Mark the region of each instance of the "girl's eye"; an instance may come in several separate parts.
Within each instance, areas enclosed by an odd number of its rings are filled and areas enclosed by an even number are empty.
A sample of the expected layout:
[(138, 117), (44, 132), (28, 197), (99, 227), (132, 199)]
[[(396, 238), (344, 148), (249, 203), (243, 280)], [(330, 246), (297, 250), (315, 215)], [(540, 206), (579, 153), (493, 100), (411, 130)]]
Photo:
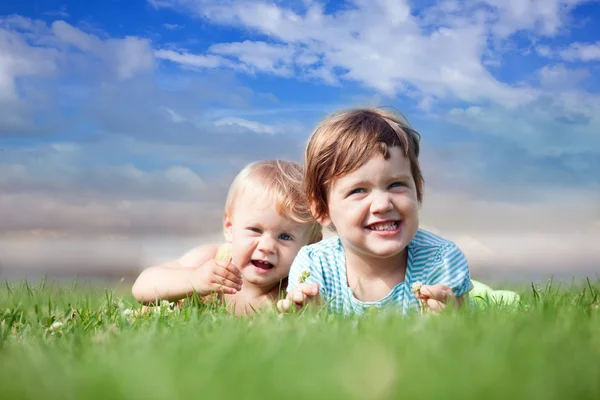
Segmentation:
[(365, 193), (366, 191), (367, 190), (360, 188), (356, 188), (358, 189), (355, 189), (349, 192), (348, 196), (355, 194), (361, 193)]
[(293, 240), (293, 237), (290, 235), (286, 233), (284, 233), (279, 236), (279, 237), (281, 240), (288, 241)]
[(395, 182), (390, 185), (390, 188), (399, 187), (406, 187), (407, 185), (403, 182)]
[(247, 228), (247, 229), (255, 233), (259, 233), (258, 234), (262, 233), (260, 229), (258, 228), (252, 227), (251, 227)]

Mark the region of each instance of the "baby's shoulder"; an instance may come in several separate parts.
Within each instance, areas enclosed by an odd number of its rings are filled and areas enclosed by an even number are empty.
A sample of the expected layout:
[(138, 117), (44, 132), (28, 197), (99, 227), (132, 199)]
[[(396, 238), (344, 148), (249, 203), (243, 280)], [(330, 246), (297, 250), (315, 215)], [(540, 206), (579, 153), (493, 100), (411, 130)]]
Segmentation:
[(215, 257), (220, 248), (221, 244), (215, 243), (210, 243), (201, 245), (190, 250), (180, 257), (178, 261), (182, 266), (187, 267), (195, 267), (199, 266), (203, 264), (207, 261)]

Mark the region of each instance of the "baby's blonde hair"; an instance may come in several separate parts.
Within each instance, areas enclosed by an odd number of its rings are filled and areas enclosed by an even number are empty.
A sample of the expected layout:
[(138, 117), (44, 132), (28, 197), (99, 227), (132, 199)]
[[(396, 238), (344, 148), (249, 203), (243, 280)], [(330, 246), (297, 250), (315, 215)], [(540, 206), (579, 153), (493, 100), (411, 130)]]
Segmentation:
[(311, 213), (307, 197), (303, 190), (303, 169), (298, 163), (281, 160), (264, 160), (248, 164), (234, 179), (229, 189), (225, 206), (225, 214), (231, 216), (237, 198), (246, 191), (250, 189), (258, 190), (273, 200), (279, 214), (293, 221), (303, 224), (309, 224), (309, 243), (314, 243), (321, 237), (322, 227), (314, 218)]

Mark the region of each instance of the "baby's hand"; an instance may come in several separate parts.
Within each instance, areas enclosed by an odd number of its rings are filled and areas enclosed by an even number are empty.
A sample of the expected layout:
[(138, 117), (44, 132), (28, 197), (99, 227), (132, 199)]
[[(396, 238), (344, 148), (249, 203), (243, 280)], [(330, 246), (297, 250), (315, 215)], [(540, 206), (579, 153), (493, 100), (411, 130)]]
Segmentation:
[(194, 289), (200, 297), (202, 297), (217, 292), (227, 294), (234, 294), (242, 289), (242, 279), (240, 269), (229, 261), (212, 259), (205, 262), (201, 267), (197, 268), (192, 281)]
[(319, 285), (316, 283), (310, 284), (300, 283), (294, 290), (288, 293), (286, 299), (280, 300), (277, 303), (277, 308), (280, 312), (285, 313), (289, 312), (294, 305), (298, 311), (299, 310), (308, 305), (313, 304), (320, 304), (322, 301), (319, 291)]
[(448, 304), (455, 303), (455, 297), (453, 292), (449, 286), (442, 284), (437, 284), (435, 285), (423, 285), (417, 290), (415, 290), (415, 296), (421, 301), (423, 306), (426, 306), (429, 312), (438, 313), (442, 312)]

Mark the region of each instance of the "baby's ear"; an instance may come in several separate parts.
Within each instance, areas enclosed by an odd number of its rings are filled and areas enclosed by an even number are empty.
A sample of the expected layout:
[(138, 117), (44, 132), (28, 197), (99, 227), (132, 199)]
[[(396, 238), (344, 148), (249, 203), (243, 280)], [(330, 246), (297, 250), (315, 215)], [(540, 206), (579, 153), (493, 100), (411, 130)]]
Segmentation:
[(232, 242), (232, 220), (230, 216), (226, 213), (225, 212), (224, 219), (224, 232), (225, 240), (230, 243)]

